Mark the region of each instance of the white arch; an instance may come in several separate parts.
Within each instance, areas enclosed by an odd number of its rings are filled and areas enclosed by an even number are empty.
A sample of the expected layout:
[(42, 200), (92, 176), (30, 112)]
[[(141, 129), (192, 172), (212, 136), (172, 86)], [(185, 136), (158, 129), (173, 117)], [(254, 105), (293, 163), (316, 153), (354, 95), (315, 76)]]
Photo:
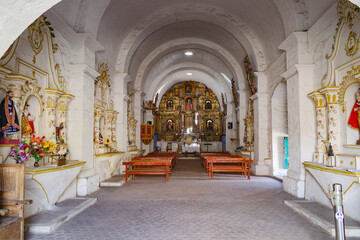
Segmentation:
[(147, 56), (144, 59), (141, 63), (138, 69), (137, 74), (135, 78), (135, 83), (134, 85), (135, 89), (140, 90), (142, 87), (146, 77), (144, 74), (146, 71), (148, 66), (163, 52), (175, 46), (184, 47), (188, 44), (196, 44), (204, 46), (206, 48), (210, 48), (215, 50), (222, 56), (230, 63), (232, 68), (235, 73), (233, 73), (234, 77), (238, 81), (239, 89), (245, 89), (245, 82), (239, 79), (244, 79), (245, 75), (242, 67), (232, 54), (225, 49), (221, 46), (215, 43), (205, 39), (195, 38), (182, 38), (166, 42), (155, 49)]
[[(128, 72), (129, 65), (132, 57), (138, 47), (144, 40), (147, 37), (154, 31), (172, 23), (188, 20), (199, 20), (215, 24), (225, 29), (229, 32), (234, 34), (234, 36), (255, 58), (255, 64), (258, 71), (262, 71), (266, 69), (267, 65), (263, 54), (264, 52), (263, 47), (255, 33), (254, 33), (239, 19), (220, 9), (210, 8), (202, 8), (198, 6), (185, 6), (180, 9), (178, 5), (164, 10), (160, 13), (155, 14), (141, 23), (128, 34), (125, 40), (121, 45), (116, 66), (116, 70), (120, 72)], [(173, 18), (175, 14), (177, 18)], [(219, 21), (220, 18), (223, 21)]]
[(8, 48), (28, 26), (33, 22), (43, 13), (59, 2), (61, 0), (35, 0), (29, 1), (21, 0), (19, 1), (4, 1), (0, 4), (1, 18), (0, 22), (1, 26), (0, 44), (0, 57), (4, 54)]
[[(224, 78), (219, 74), (206, 66), (197, 63), (187, 62), (186, 63), (178, 64), (173, 66), (165, 71), (155, 79), (153, 80), (149, 89), (146, 93), (149, 100), (154, 98), (155, 94), (159, 92), (159, 99), (161, 99), (162, 95), (172, 86), (177, 83), (182, 81), (191, 80), (203, 83), (210, 88), (211, 88), (220, 101), (222, 90), (224, 92), (229, 100), (232, 101), (233, 99), (231, 88), (228, 84), (224, 84)], [(190, 69), (193, 71), (196, 78), (185, 77), (185, 73)]]

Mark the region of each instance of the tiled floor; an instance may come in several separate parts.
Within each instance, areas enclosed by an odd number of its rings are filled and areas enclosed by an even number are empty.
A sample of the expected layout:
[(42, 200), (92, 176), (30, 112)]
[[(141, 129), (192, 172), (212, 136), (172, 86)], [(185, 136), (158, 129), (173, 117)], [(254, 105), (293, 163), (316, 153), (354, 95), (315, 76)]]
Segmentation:
[(26, 239), (136, 239), (173, 240), (181, 239), (190, 240), (208, 240), (212, 239), (227, 240), (233, 239), (258, 240), (274, 239), (299, 240), (311, 240), (334, 239), (283, 204), (283, 200), (296, 199), (282, 191), (281, 183), (271, 178), (259, 177), (252, 177), (250, 181), (238, 175), (226, 174), (215, 174), (214, 180), (210, 180), (207, 175), (201, 168), (200, 161), (180, 159), (166, 185), (164, 176), (139, 176), (121, 187), (103, 187), (97, 192), (90, 196), (99, 198), (97, 203), (63, 225), (51, 234), (43, 235), (27, 235)]

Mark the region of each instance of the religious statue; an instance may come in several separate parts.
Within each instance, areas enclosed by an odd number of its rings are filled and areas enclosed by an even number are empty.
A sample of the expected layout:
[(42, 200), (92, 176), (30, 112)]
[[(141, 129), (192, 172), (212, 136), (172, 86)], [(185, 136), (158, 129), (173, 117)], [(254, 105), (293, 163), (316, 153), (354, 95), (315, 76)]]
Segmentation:
[(251, 96), (255, 94), (257, 91), (255, 80), (255, 76), (253, 72), (252, 66), (251, 65), (250, 60), (248, 56), (247, 55), (244, 59), (244, 64), (246, 72), (247, 80), (249, 87)]
[[(355, 94), (355, 102), (349, 117), (348, 124), (352, 127), (359, 130), (360, 131), (360, 94), (360, 87), (357, 92)], [(356, 144), (359, 145), (360, 145), (360, 137)]]
[(6, 140), (10, 136), (12, 136), (17, 133), (20, 129), (18, 118), (15, 107), (15, 105), (12, 99), (14, 95), (15, 94), (11, 91), (6, 92), (6, 96), (2, 101), (0, 105), (0, 122), (1, 132), (5, 135), (3, 136)]
[(236, 89), (235, 82), (232, 78), (231, 83), (232, 81), (232, 90), (235, 106), (236, 107), (238, 107), (239, 106), (238, 93)]
[(170, 100), (168, 100), (167, 103), (167, 110), (172, 110), (173, 108), (173, 102)]
[(63, 143), (61, 137), (61, 130), (64, 128), (63, 125), (64, 127), (63, 122), (62, 124), (61, 122), (59, 127), (56, 127), (56, 143)]
[(187, 84), (185, 87), (185, 92), (187, 93), (191, 93), (192, 89), (190, 84)]
[(26, 102), (25, 104), (24, 111), (22, 115), (21, 129), (22, 135), (31, 135), (35, 133), (34, 123), (34, 119), (31, 115), (29, 111), (29, 104)]
[(185, 110), (192, 110), (192, 99), (191, 98), (187, 98), (185, 101)]
[(210, 100), (206, 100), (205, 103), (205, 109), (212, 109), (211, 101)]

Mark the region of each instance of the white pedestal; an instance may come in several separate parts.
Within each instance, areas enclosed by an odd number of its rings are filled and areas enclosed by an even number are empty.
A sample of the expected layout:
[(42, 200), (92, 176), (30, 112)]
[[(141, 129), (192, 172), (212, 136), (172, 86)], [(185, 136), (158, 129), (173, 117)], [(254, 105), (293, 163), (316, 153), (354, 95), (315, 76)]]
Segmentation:
[(114, 153), (110, 153), (102, 154), (95, 155), (95, 171), (99, 176), (99, 178), (100, 182), (101, 182), (107, 179), (111, 178), (112, 175), (121, 173), (120, 172), (120, 165), (125, 156), (125, 152), (118, 152)]
[(306, 188), (305, 199), (318, 202), (330, 208), (332, 208), (330, 192), (330, 188), (334, 183), (338, 183), (342, 185), (343, 199), (343, 203), (345, 216), (349, 216), (355, 220), (360, 221), (360, 211), (357, 210), (359, 206), (360, 192), (360, 186), (359, 182), (360, 178), (360, 172), (350, 172), (343, 168), (333, 167), (327, 167), (322, 164), (311, 162), (303, 162), (306, 169), (306, 183), (305, 181)]
[[(62, 166), (47, 165), (38, 167), (27, 167), (26, 171), (25, 180), (25, 199), (33, 199), (33, 204), (25, 206), (25, 217), (33, 215), (45, 209), (50, 209), (58, 202), (59, 198), (63, 195), (65, 191), (74, 180), (79, 173), (81, 169), (86, 163), (72, 160), (67, 162), (67, 164)], [(75, 195), (70, 197), (77, 197)]]

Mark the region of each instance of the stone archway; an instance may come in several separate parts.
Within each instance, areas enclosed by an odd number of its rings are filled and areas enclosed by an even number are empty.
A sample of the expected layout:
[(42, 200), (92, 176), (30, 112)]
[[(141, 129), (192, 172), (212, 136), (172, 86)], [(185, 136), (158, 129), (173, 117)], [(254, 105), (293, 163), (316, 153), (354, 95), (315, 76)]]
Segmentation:
[(281, 178), (287, 174), (287, 170), (288, 162), (286, 163), (286, 153), (285, 147), (288, 135), (288, 121), (287, 98), (287, 93), (286, 84), (283, 82), (276, 87), (273, 95), (271, 99), (271, 125), (271, 135), (272, 151), (271, 155), (272, 163), (272, 174), (277, 177)]

